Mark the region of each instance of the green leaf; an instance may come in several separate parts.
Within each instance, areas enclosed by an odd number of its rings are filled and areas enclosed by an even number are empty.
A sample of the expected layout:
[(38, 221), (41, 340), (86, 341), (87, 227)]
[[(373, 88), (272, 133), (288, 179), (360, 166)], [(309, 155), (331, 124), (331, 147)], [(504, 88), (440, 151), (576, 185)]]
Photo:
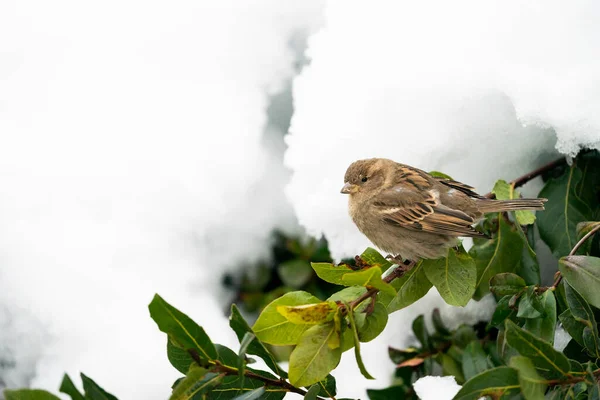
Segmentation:
[(170, 338), (167, 338), (167, 355), (168, 359), (172, 366), (180, 372), (186, 374), (189, 369), (191, 365), (195, 363), (190, 354), (186, 350), (181, 348), (174, 344)]
[[(351, 302), (359, 297), (364, 294), (368, 290), (364, 287), (360, 286), (351, 286), (353, 287), (348, 287), (341, 290), (337, 292), (332, 294), (326, 301), (331, 301), (338, 302), (336, 301), (347, 302)], [(366, 303), (361, 303), (364, 304)]]
[[(452, 334), (452, 342), (457, 346), (462, 349), (466, 348), (468, 344), (477, 339), (477, 338), (472, 326), (462, 324)], [(413, 330), (415, 330), (414, 323), (413, 324)]]
[(537, 295), (535, 291), (535, 287), (531, 286), (527, 288), (525, 294), (521, 298), (519, 302), (518, 309), (517, 318), (538, 318), (542, 316), (544, 311), (540, 300)]
[(328, 375), (325, 380), (320, 381), (315, 385), (318, 385), (320, 389), (318, 393), (318, 396), (334, 398), (336, 394), (336, 380), (332, 375)]
[[(520, 193), (514, 189), (514, 185), (512, 185), (503, 180), (498, 180), (495, 184), (492, 190), (498, 200), (505, 200), (516, 199), (520, 198)], [(518, 223), (521, 225), (527, 225), (535, 223), (535, 214), (531, 211), (525, 211), (521, 210), (514, 212)]]
[(518, 265), (521, 258), (524, 240), (519, 234), (515, 227), (508, 222), (500, 215), (498, 224), (499, 228), (493, 239), (474, 239), (474, 244), (469, 253), (475, 261), (477, 270), (477, 287), (474, 298), (478, 300), (489, 292), (489, 283), (491, 278), (496, 275), (503, 272), (513, 272)]
[[(362, 359), (360, 352), (360, 342), (357, 328), (356, 323), (354, 319), (353, 312), (349, 312), (347, 315), (350, 324), (350, 328), (353, 334), (355, 354), (355, 356), (359, 369), (363, 376), (367, 379), (374, 379), (367, 371)], [(346, 305), (349, 310), (350, 310), (350, 306)]]
[[(209, 400), (229, 400), (241, 395), (252, 391), (256, 389), (265, 388), (265, 392), (262, 397), (263, 400), (282, 400), (287, 392), (283, 387), (267, 386), (260, 380), (245, 376), (243, 380), (240, 380), (239, 376), (232, 375), (224, 377), (219, 385), (212, 388), (209, 392), (202, 394)], [(254, 370), (247, 368), (251, 372), (269, 379), (277, 380), (276, 377), (264, 371)]]
[(331, 301), (314, 304), (310, 304), (295, 306), (284, 306), (286, 305), (277, 306), (277, 311), (289, 321), (295, 324), (306, 324), (313, 325), (331, 321), (334, 315), (338, 310), (336, 303)]
[(549, 199), (545, 207), (545, 211), (538, 214), (538, 225), (541, 238), (550, 248), (556, 257), (564, 256), (568, 254), (576, 242), (576, 227), (578, 223), (590, 220), (593, 216), (590, 207), (575, 194), (575, 185), (582, 179), (583, 175), (582, 171), (574, 165), (558, 178), (549, 180), (538, 196)]
[(309, 262), (301, 259), (295, 259), (283, 262), (277, 266), (277, 272), (283, 283), (285, 285), (295, 289), (301, 288), (309, 282), (313, 275), (313, 271)]
[(393, 264), (379, 253), (378, 251), (370, 247), (368, 247), (360, 256), (363, 262), (367, 264), (372, 267), (379, 267), (383, 270), (386, 270), (392, 266)]
[(521, 291), (525, 288), (526, 284), (525, 280), (521, 277), (513, 273), (507, 273), (498, 274), (492, 277), (490, 281), (490, 290), (494, 295), (500, 296), (513, 295)]
[(34, 389), (21, 389), (17, 390), (6, 390), (3, 392), (5, 400), (61, 400), (60, 398), (44, 390)]
[(527, 319), (525, 322), (524, 329), (530, 332), (534, 335), (552, 344), (553, 344), (554, 340), (557, 315), (557, 310), (555, 298), (553, 292), (550, 290), (546, 290), (543, 294), (539, 296), (540, 303), (542, 307), (542, 316), (534, 319)]
[(446, 353), (439, 353), (435, 356), (435, 360), (442, 366), (442, 374), (445, 376), (454, 376), (457, 383), (461, 384), (465, 382), (465, 378), (462, 371), (461, 367), (457, 361)]
[(508, 318), (512, 318), (516, 317), (517, 310), (510, 308), (509, 304), (512, 297), (510, 294), (501, 298), (498, 302), (495, 310), (493, 314), (490, 322), (490, 326), (494, 326), (496, 327), (500, 326), (504, 326), (504, 320)]
[(266, 390), (265, 387), (260, 387), (249, 391), (248, 391), (234, 398), (234, 400), (253, 400), (257, 399), (262, 398)]
[(391, 285), (397, 290), (397, 294), (391, 300), (387, 305), (388, 314), (406, 307), (423, 297), (431, 289), (432, 285), (425, 274), (422, 261), (420, 261), (411, 269), (405, 273), (402, 277), (398, 278), (391, 282)]
[[(251, 342), (246, 350), (248, 354), (256, 355), (262, 359), (270, 369), (278, 375), (283, 377), (287, 377), (286, 373), (280, 369), (275, 358), (271, 353), (257, 337), (256, 339)], [(254, 333), (243, 317), (235, 304), (232, 304), (231, 308), (231, 312), (229, 320), (230, 327), (233, 329), (237, 336), (241, 344), (241, 342), (246, 333)]]
[(118, 400), (118, 398), (107, 392), (95, 382), (84, 374), (80, 373), (81, 378), (86, 399), (93, 400)]
[(346, 286), (353, 286), (355, 285), (367, 287), (373, 287), (379, 289), (379, 290), (392, 296), (396, 295), (395, 289), (389, 284), (383, 281), (382, 276), (382, 271), (380, 267), (370, 267), (358, 271), (354, 271), (347, 273), (342, 276), (342, 284)]
[(425, 349), (430, 349), (431, 345), (429, 338), (429, 334), (427, 328), (425, 325), (424, 315), (420, 315), (412, 322), (412, 328), (415, 335)]
[[(386, 308), (381, 302), (376, 302), (371, 313), (367, 315), (363, 323), (358, 330), (358, 336), (361, 342), (368, 342), (374, 339), (383, 331), (387, 324), (388, 318), (388, 313)], [(355, 313), (355, 315), (359, 313)]]
[[(290, 355), (289, 366), (289, 378), (291, 384), (298, 387), (311, 385), (325, 379), (329, 373), (338, 365), (341, 357), (341, 349), (339, 346), (335, 348), (331, 348), (329, 344), (331, 341), (335, 341), (335, 336), (340, 334), (336, 331), (334, 322), (330, 322), (325, 324), (311, 326), (302, 334), (297, 345)], [(339, 344), (339, 335), (337, 339)]]
[(491, 368), (492, 366), (488, 360), (488, 358), (480, 342), (476, 340), (474, 340), (465, 347), (462, 357), (462, 371), (465, 379), (469, 380), (473, 377)]
[(316, 400), (321, 388), (319, 385), (320, 384), (315, 384), (313, 385), (312, 385), (304, 396), (304, 399), (307, 400)]
[[(516, 225), (517, 231), (523, 242), (522, 256), (515, 269), (515, 273), (523, 278), (528, 285), (538, 285), (541, 283), (540, 276), (540, 266), (535, 252), (530, 245), (534, 242), (533, 238), (529, 239), (520, 225)], [(528, 233), (532, 238), (534, 230), (529, 228)]]
[(84, 395), (78, 390), (68, 374), (65, 374), (62, 381), (60, 386), (59, 391), (66, 394), (70, 396), (72, 400), (85, 400)]
[(381, 400), (398, 399), (402, 399), (406, 398), (407, 388), (402, 385), (391, 386), (383, 389), (367, 389), (367, 394), (370, 400)]
[(498, 367), (486, 371), (475, 376), (465, 383), (456, 395), (453, 400), (476, 400), (484, 396), (488, 395), (495, 398), (500, 398), (501, 394), (509, 396), (519, 392), (520, 386), (518, 374), (515, 369), (508, 367)]
[(551, 344), (536, 337), (530, 333), (520, 328), (510, 320), (506, 320), (506, 331), (505, 336), (508, 344), (523, 356), (531, 358), (538, 371), (547, 378), (552, 379), (560, 379), (566, 376), (570, 370), (570, 364), (568, 359), (561, 353), (555, 350)]
[(321, 279), (327, 282), (339, 285), (345, 285), (342, 281), (342, 277), (346, 274), (354, 271), (349, 266), (345, 265), (335, 265), (331, 263), (311, 263), (312, 268)]
[(440, 335), (444, 335), (445, 336), (450, 334), (450, 332), (443, 322), (441, 316), (440, 310), (437, 308), (435, 308), (432, 313), (432, 322), (435, 329)]
[(185, 378), (175, 387), (169, 400), (191, 400), (196, 396), (205, 393), (214, 387), (220, 384), (225, 375), (223, 374), (207, 373), (207, 369), (194, 365), (193, 365), (188, 372)]
[(292, 345), (296, 344), (304, 332), (312, 326), (310, 325), (301, 325), (295, 324), (289, 321), (281, 314), (277, 310), (277, 306), (295, 306), (309, 304), (316, 304), (322, 301), (307, 292), (301, 291), (290, 292), (273, 301), (265, 307), (252, 328), (257, 337), (263, 342), (275, 345)]
[(204, 330), (189, 317), (174, 307), (169, 304), (157, 294), (149, 305), (150, 314), (152, 318), (156, 323), (161, 331), (166, 333), (183, 348), (187, 349), (191, 349), (197, 352), (199, 357), (206, 360), (213, 360), (218, 356), (214, 345)]
[(597, 289), (600, 287), (600, 258), (585, 256), (568, 256), (559, 259), (559, 269), (566, 280), (587, 302), (600, 309), (600, 290)]
[[(600, 225), (600, 222), (596, 221), (586, 221), (578, 223), (576, 229), (577, 241), (579, 241), (587, 234), (599, 225)], [(589, 237), (581, 246), (578, 252), (581, 254), (585, 254), (594, 255), (589, 253), (592, 251), (592, 244), (593, 240)]]
[(521, 356), (515, 356), (510, 359), (509, 365), (518, 371), (519, 382), (521, 386), (521, 390), (526, 400), (544, 400), (544, 394), (547, 386), (546, 381), (541, 378), (536, 371), (532, 362), (529, 358)]
[(447, 256), (448, 257), (423, 261), (423, 266), (426, 277), (437, 289), (440, 294), (447, 304), (458, 306), (465, 306), (471, 298), (476, 288), (477, 272), (475, 263), (469, 255), (463, 252), (459, 252), (453, 248), (449, 248)]
[[(565, 288), (566, 299), (569, 306), (569, 310), (573, 319), (580, 327), (569, 326), (574, 332), (576, 336), (571, 336), (582, 345), (596, 358), (600, 358), (600, 341), (598, 333), (598, 328), (594, 313), (590, 306), (576, 290), (566, 283)], [(564, 328), (570, 333), (567, 327)], [(567, 325), (572, 323), (567, 321)]]
[(563, 327), (572, 338), (583, 347), (584, 346), (583, 337), (583, 330), (585, 325), (577, 321), (569, 309), (567, 309), (559, 315), (559, 319)]

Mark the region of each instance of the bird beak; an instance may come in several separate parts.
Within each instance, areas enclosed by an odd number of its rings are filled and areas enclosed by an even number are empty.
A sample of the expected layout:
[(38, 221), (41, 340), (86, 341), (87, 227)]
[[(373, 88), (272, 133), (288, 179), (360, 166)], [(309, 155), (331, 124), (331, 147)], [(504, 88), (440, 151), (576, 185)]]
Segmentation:
[(341, 192), (343, 194), (352, 194), (357, 192), (359, 188), (358, 185), (353, 184), (349, 183), (344, 183), (346, 184), (342, 187)]

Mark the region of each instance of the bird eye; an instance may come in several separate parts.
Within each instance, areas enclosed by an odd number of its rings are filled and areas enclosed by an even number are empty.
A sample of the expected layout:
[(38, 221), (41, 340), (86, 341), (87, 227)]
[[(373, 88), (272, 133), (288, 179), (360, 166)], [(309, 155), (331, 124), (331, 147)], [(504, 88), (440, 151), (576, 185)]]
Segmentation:
[(367, 182), (368, 178), (369, 177), (364, 176), (366, 177), (364, 177), (360, 180), (363, 182)]

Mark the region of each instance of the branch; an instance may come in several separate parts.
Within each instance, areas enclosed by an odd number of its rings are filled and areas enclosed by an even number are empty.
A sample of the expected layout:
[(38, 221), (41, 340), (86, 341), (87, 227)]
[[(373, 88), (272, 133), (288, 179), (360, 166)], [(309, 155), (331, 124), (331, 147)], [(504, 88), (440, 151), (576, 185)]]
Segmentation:
[[(208, 364), (212, 365), (211, 371), (224, 373), (227, 375), (233, 375), (238, 376), (240, 371), (236, 368), (230, 367), (223, 364), (219, 360), (214, 360), (209, 362), (202, 360), (194, 349), (188, 349), (187, 352), (196, 363), (197, 364), (202, 367), (207, 368)], [(249, 378), (261, 381), (270, 386), (280, 387), (290, 392), (294, 392), (303, 396), (307, 394), (307, 391), (294, 386), (282, 379), (277, 380), (262, 376), (248, 370), (244, 370), (244, 375)], [(325, 400), (321, 396), (316, 399)]]
[[(549, 386), (559, 386), (581, 382), (586, 381), (586, 376), (580, 376), (576, 377), (572, 377), (568, 379), (562, 379), (548, 380), (544, 382)], [(592, 375), (597, 379), (600, 375), (600, 369), (595, 369), (597, 370), (592, 371)]]
[[(558, 159), (551, 162), (514, 180), (510, 181), (509, 184), (516, 188), (521, 186), (533, 179), (541, 175), (546, 172), (551, 170), (566, 163), (566, 158), (562, 158)], [(483, 196), (489, 198), (495, 197), (493, 193), (490, 192)]]

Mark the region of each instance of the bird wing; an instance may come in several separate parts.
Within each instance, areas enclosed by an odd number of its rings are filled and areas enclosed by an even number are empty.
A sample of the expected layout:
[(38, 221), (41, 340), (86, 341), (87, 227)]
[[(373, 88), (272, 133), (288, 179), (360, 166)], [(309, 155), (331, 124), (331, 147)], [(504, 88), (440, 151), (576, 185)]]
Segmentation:
[(477, 198), (484, 198), (484, 197), (475, 192), (474, 188), (470, 186), (457, 181), (451, 179), (439, 178), (434, 178), (439, 182), (453, 189), (455, 189), (465, 194), (470, 197)]
[(433, 186), (432, 182), (421, 171), (412, 169), (407, 170), (403, 168), (401, 173), (396, 175), (394, 186), (381, 192), (373, 199), (373, 203), (385, 223), (401, 226), (408, 229), (452, 236), (462, 236), (477, 237), (485, 235), (475, 230), (471, 225), (475, 222), (472, 217), (461, 211), (445, 206), (439, 202), (439, 193)]

